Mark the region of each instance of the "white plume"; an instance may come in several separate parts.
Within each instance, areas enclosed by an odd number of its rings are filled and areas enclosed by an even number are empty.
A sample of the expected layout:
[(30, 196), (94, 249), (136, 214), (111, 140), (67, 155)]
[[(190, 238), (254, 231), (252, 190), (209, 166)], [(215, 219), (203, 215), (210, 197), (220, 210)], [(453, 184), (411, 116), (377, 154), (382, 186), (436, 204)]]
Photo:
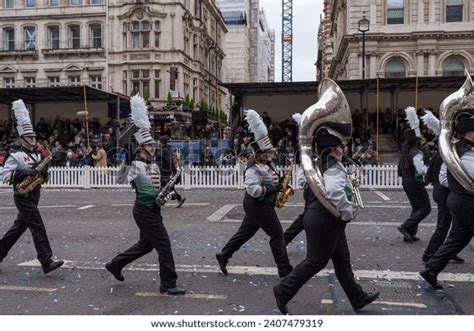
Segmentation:
[(20, 99), (15, 101), (12, 104), (12, 108), (14, 112), (17, 122), (17, 126), (22, 126), (26, 125), (31, 124), (31, 121), (28, 110), (25, 105), (23, 101), (23, 100)]
[(416, 109), (414, 107), (410, 106), (405, 109), (406, 117), (406, 119), (411, 129), (415, 131), (417, 137), (421, 138), (421, 134), (419, 129), (420, 123), (416, 113)]
[(298, 126), (300, 126), (302, 117), (302, 114), (298, 113), (296, 113), (292, 115), (293, 120), (297, 123)]
[(130, 103), (131, 107), (131, 117), (134, 124), (136, 126), (140, 129), (150, 129), (151, 125), (148, 116), (148, 112), (146, 104), (143, 98), (139, 94), (135, 94), (137, 95), (131, 97)]
[(247, 122), (249, 126), (250, 131), (254, 134), (255, 138), (255, 142), (267, 136), (268, 134), (268, 130), (260, 116), (255, 110), (249, 109), (245, 111), (245, 119)]
[(437, 136), (439, 136), (441, 130), (440, 129), (440, 123), (439, 119), (435, 117), (432, 112), (428, 110), (423, 110), (425, 111), (425, 115), (421, 116), (421, 118), (424, 124)]

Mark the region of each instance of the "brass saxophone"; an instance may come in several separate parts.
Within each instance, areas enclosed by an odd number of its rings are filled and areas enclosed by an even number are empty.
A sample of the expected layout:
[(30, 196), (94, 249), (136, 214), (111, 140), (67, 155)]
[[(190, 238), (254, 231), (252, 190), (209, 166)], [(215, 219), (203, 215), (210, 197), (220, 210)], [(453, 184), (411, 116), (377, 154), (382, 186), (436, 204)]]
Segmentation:
[(51, 161), (53, 155), (49, 154), (38, 164), (38, 165), (35, 169), (38, 173), (37, 175), (33, 176), (29, 176), (25, 178), (22, 182), (17, 184), (16, 187), (16, 191), (21, 194), (26, 194), (32, 191), (35, 187), (44, 183), (45, 179), (41, 176), (41, 172), (47, 164)]
[(364, 207), (360, 192), (360, 168), (354, 163), (353, 163), (349, 165), (348, 170), (348, 176), (350, 180), (352, 185), (353, 195), (352, 201), (353, 211), (353, 219), (357, 218), (357, 213), (359, 209), (363, 209)]
[(274, 205), (278, 208), (282, 208), (289, 198), (290, 197), (294, 195), (294, 190), (292, 186), (290, 185), (292, 177), (293, 169), (293, 162), (290, 158), (290, 163), (289, 163), (287, 172), (285, 175), (282, 185), (283, 185), (283, 189), (278, 194), (276, 198), (276, 205)]

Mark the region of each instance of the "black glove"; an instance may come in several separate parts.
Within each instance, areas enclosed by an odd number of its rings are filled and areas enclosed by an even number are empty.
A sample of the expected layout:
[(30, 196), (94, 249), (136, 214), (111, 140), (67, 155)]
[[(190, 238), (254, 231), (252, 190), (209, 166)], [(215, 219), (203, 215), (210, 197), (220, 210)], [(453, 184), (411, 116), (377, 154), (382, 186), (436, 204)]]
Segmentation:
[(40, 174), (43, 178), (46, 181), (48, 178), (49, 177), (48, 170), (47, 168), (43, 168), (43, 169), (40, 173)]
[(34, 169), (17, 169), (15, 172), (15, 181), (21, 181), (25, 178), (29, 176), (36, 176), (38, 173), (38, 171)]
[(270, 184), (265, 186), (266, 191), (265, 193), (265, 197), (268, 196), (276, 195), (277, 193), (283, 189), (283, 185), (279, 183), (280, 184), (274, 185)]

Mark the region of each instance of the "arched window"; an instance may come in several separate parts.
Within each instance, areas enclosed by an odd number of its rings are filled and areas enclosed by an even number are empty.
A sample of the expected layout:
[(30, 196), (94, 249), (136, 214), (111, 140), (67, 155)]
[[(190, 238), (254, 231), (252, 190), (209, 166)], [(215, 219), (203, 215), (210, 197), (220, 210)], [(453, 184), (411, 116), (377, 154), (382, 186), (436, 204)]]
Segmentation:
[(51, 49), (59, 49), (60, 47), (60, 31), (59, 26), (49, 26), (47, 29), (47, 34), (48, 48)]
[(443, 76), (463, 76), (464, 74), (464, 64), (463, 60), (459, 57), (454, 56), (447, 58), (443, 64)]
[(150, 22), (148, 21), (143, 21), (141, 22), (137, 21), (133, 21), (131, 24), (131, 30), (132, 48), (149, 48), (150, 46)]
[(399, 59), (391, 59), (387, 64), (385, 68), (385, 77), (388, 78), (395, 78), (406, 77), (406, 68), (403, 62)]
[(24, 28), (24, 35), (25, 49), (36, 49), (36, 28), (33, 26), (28, 26)]

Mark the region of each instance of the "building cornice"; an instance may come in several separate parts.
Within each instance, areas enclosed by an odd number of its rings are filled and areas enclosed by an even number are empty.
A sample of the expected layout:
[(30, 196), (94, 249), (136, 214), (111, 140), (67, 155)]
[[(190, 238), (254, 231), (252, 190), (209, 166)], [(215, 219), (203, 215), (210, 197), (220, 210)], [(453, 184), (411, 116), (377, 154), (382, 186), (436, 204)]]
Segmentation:
[(45, 19), (49, 21), (57, 19), (65, 19), (72, 20), (82, 18), (96, 18), (98, 17), (105, 18), (105, 13), (88, 13), (70, 14), (66, 14), (63, 13), (59, 14), (35, 15), (34, 16), (30, 15), (26, 16), (19, 15), (11, 16), (0, 16), (0, 22), (7, 21), (10, 23), (14, 22), (23, 21), (37, 21), (43, 19)]

